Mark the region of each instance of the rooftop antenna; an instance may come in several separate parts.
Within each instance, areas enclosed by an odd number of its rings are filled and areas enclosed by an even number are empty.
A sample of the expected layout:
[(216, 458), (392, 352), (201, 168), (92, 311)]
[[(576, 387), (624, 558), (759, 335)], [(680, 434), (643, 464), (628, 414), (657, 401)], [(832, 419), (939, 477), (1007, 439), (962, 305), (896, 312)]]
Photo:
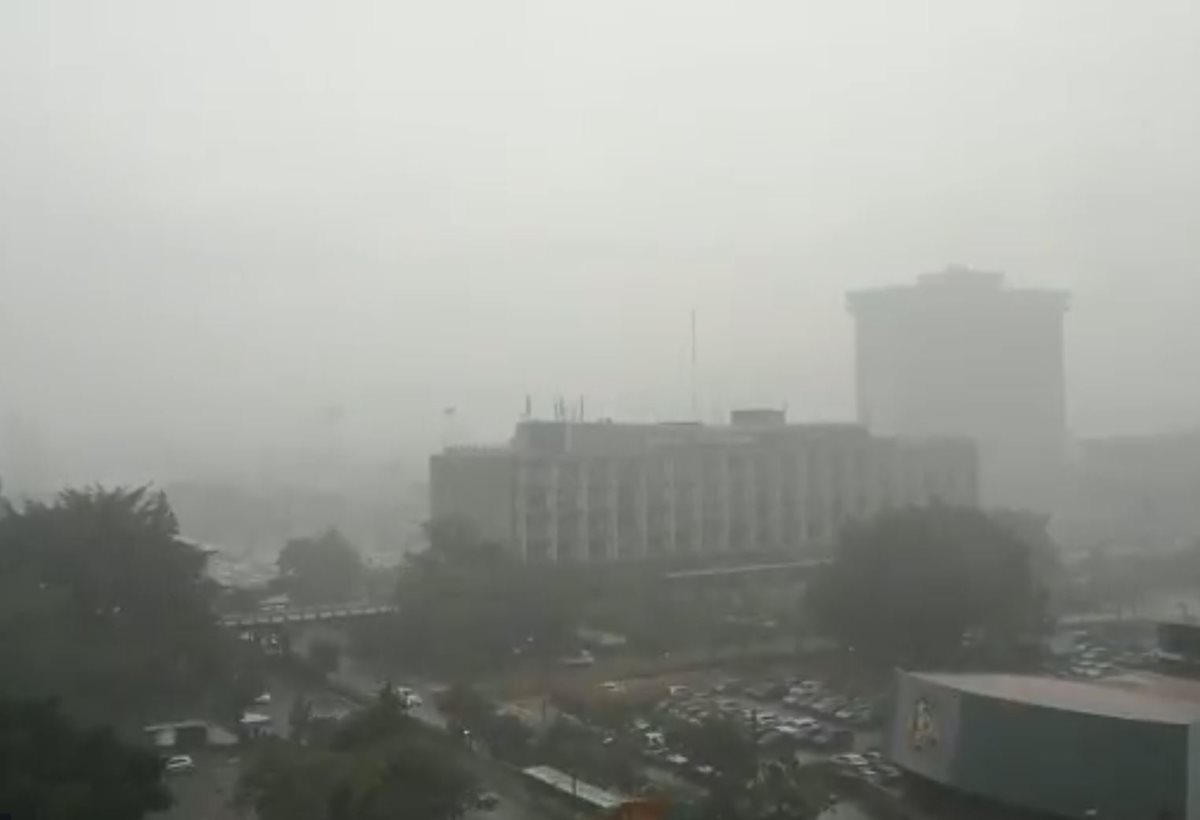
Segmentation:
[(691, 313), (691, 365), (690, 376), (691, 398), (691, 412), (693, 419), (699, 420), (699, 415), (697, 393), (697, 310), (693, 307)]

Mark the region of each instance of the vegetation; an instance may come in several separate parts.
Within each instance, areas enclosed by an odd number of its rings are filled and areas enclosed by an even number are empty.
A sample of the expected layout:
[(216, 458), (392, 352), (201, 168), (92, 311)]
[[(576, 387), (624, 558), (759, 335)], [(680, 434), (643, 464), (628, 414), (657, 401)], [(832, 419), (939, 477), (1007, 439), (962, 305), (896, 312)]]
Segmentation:
[(251, 697), (256, 683), (244, 677), (238, 684), (233, 641), (216, 625), (212, 605), (217, 586), (205, 576), (206, 553), (179, 538), (178, 525), (165, 496), (145, 489), (65, 490), (51, 503), (31, 502), (19, 509), (8, 506), (0, 522), (0, 660), (4, 669), (0, 689), (17, 695), (59, 695), (69, 712), (110, 721), (147, 715), (154, 708), (215, 699), (214, 708), (236, 709), (234, 687)]
[(475, 793), (474, 782), (441, 740), (436, 739), (404, 714), (402, 707), (389, 689), (384, 691), (377, 702), (323, 739), (309, 738), (306, 744), (291, 740), (269, 740), (261, 746), (239, 779), (238, 802), (254, 808), (260, 820), (392, 820), (399, 817), (414, 820), (449, 820), (462, 817)]
[(341, 646), (335, 641), (330, 639), (314, 640), (309, 649), (309, 660), (315, 669), (327, 676), (336, 673), (341, 663)]
[(447, 718), (451, 733), (469, 739), (472, 744), (482, 743), (492, 755), (515, 765), (531, 765), (535, 762), (534, 755), (533, 733), (518, 717), (498, 712), (494, 704), (472, 687), (459, 685), (450, 688), (438, 698), (438, 707)]
[(280, 576), (278, 586), (295, 602), (301, 604), (336, 603), (355, 600), (363, 595), (366, 572), (361, 558), (355, 549), (337, 529), (328, 529), (319, 536), (290, 540), (281, 551), (277, 561)]
[(162, 766), (154, 754), (125, 745), (109, 730), (81, 730), (68, 723), (53, 702), (0, 698), (0, 805), (9, 817), (45, 820), (73, 820), (87, 816), (111, 820), (138, 820), (149, 812), (167, 809), (171, 799), (162, 781)]
[(821, 629), (871, 658), (888, 663), (943, 663), (958, 656), (969, 633), (992, 646), (1009, 646), (1042, 627), (1047, 598), (1035, 575), (1032, 545), (1018, 533), (1020, 529), (973, 509), (933, 507), (889, 512), (847, 530), (840, 540), (831, 566), (811, 584), (807, 601)]
[(570, 572), (554, 567), (529, 567), (512, 560), (499, 546), (482, 541), (473, 529), (457, 521), (438, 521), (428, 527), (430, 549), (410, 558), (400, 575), (396, 595), (399, 617), (380, 627), (364, 626), (357, 635), (368, 651), (394, 653), (415, 664), (459, 680), (526, 658), (549, 660), (571, 650), (578, 621), (578, 599)]

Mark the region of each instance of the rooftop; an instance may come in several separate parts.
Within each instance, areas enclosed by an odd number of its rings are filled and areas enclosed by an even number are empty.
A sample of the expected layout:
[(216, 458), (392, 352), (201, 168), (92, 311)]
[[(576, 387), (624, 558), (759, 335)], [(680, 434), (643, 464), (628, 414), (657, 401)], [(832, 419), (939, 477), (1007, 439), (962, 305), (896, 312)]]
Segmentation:
[(943, 270), (919, 275), (914, 284), (900, 284), (856, 290), (847, 293), (847, 304), (851, 312), (927, 304), (963, 306), (969, 304), (992, 304), (998, 301), (1040, 306), (1064, 311), (1069, 305), (1069, 294), (1064, 290), (1041, 288), (1015, 287), (1007, 283), (1002, 273), (975, 270), (961, 265), (951, 265)]
[(960, 674), (916, 673), (913, 677), (935, 684), (982, 696), (1024, 703), (1028, 705), (1086, 713), (1112, 718), (1183, 724), (1200, 723), (1200, 681), (1188, 680), (1147, 673), (1127, 674), (1085, 682), (1046, 677), (1000, 674)]
[(533, 766), (523, 770), (527, 776), (542, 782), (563, 793), (572, 796), (599, 809), (611, 809), (619, 807), (626, 801), (624, 797), (580, 780), (550, 766)]

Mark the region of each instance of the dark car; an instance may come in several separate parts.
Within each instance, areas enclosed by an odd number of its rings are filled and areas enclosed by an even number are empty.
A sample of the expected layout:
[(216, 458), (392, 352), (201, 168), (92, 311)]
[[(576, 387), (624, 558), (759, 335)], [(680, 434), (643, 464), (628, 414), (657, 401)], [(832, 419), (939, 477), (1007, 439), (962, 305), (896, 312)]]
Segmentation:
[(500, 800), (499, 796), (493, 792), (484, 792), (476, 796), (474, 803), (475, 808), (487, 811), (491, 811), (498, 807)]

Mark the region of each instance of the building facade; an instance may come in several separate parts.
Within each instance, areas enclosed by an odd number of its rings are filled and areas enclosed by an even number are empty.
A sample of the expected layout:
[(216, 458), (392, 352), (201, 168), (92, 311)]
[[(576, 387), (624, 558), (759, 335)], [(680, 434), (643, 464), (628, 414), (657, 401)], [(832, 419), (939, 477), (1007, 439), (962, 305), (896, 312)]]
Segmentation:
[(522, 560), (541, 562), (596, 562), (739, 553), (814, 553), (827, 546), (844, 524), (889, 508), (936, 503), (975, 505), (978, 500), (978, 460), (973, 443), (962, 439), (902, 439), (871, 436), (862, 426), (846, 424), (789, 425), (778, 411), (741, 411), (727, 427), (692, 424), (619, 424), (608, 422), (522, 421), (507, 448), (448, 449), (430, 459), (432, 516), (458, 516), (472, 521), (484, 538), (505, 544)]
[(1083, 683), (1055, 678), (986, 674), (931, 674), (899, 672), (888, 745), (889, 758), (910, 773), (955, 791), (1045, 816), (1123, 820), (1197, 820), (1200, 816), (1200, 687), (1196, 682), (1149, 674), (1127, 675)]
[(1063, 324), (1069, 297), (1062, 291), (1009, 288), (1002, 275), (954, 267), (942, 272), (920, 276), (916, 284), (849, 293), (848, 306), (856, 322), (856, 383), (859, 422), (878, 434), (908, 436), (968, 436), (980, 447), (982, 498), (989, 505), (1015, 506), (1047, 511), (1052, 507), (1062, 475), (1066, 443), (1066, 419)]
[(1191, 546), (1200, 530), (1200, 506), (1195, 503), (1200, 482), (1200, 430), (1148, 435), (1085, 439), (1076, 442), (1070, 471), (1071, 481), (1056, 523), (1059, 539), (1067, 546), (1092, 547), (1099, 545), (1118, 545), (1128, 549), (1167, 550)]

